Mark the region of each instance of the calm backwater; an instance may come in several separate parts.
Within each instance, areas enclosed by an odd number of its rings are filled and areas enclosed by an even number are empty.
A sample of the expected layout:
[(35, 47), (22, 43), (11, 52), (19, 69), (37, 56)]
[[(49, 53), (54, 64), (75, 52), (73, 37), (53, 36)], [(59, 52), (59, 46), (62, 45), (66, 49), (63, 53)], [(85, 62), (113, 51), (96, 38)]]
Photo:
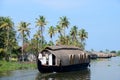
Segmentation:
[(100, 59), (91, 61), (91, 67), (87, 68), (89, 69), (73, 72), (58, 73), (54, 73), (42, 74), (37, 71), (39, 70), (18, 70), (10, 72), (2, 73), (0, 73), (0, 80), (120, 80), (120, 57), (113, 57), (109, 59)]

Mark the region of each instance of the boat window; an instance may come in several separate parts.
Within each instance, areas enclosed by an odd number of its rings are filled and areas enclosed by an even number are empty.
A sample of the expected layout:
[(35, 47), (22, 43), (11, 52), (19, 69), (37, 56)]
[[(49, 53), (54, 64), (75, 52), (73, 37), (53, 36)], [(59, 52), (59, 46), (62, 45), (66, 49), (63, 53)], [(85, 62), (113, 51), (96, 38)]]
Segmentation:
[(83, 63), (83, 53), (81, 56), (81, 63)]
[(71, 56), (73, 57), (72, 60), (72, 64), (74, 64), (75, 59), (75, 55)]
[(69, 59), (70, 63), (70, 64), (74, 64), (75, 56), (76, 55), (70, 55)]
[(70, 64), (72, 64), (72, 56), (71, 54), (69, 58)]

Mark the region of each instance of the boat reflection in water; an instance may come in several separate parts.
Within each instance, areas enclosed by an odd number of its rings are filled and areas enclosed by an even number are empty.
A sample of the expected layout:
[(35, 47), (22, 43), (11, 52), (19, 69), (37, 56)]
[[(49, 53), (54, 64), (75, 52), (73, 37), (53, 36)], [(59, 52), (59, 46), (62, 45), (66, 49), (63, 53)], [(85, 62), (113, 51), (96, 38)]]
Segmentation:
[(44, 74), (38, 73), (37, 78), (36, 76), (36, 80), (90, 80), (90, 70), (88, 69), (84, 70), (82, 70), (73, 72), (69, 72), (59, 73), (50, 73)]

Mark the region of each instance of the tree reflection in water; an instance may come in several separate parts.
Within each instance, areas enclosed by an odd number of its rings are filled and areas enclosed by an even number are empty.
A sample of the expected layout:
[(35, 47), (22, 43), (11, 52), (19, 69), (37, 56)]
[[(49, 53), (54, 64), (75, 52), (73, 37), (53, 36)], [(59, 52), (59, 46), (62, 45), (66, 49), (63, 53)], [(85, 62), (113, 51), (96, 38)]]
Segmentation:
[(90, 70), (88, 69), (84, 70), (72, 72), (68, 72), (60, 73), (48, 73), (44, 74), (38, 73), (38, 75), (37, 75), (35, 80), (90, 80)]

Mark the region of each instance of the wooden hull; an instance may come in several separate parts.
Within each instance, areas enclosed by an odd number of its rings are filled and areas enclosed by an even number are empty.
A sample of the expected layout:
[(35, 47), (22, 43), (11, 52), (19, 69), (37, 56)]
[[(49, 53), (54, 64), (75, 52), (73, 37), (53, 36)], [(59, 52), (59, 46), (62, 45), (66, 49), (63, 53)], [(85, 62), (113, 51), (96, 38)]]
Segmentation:
[(53, 66), (41, 65), (41, 62), (38, 60), (37, 64), (39, 72), (44, 73), (57, 72), (65, 72), (76, 71), (80, 70), (85, 69), (91, 64), (87, 63), (84, 63), (72, 65), (64, 66)]
[(102, 56), (97, 58), (111, 58), (111, 56), (104, 56), (106, 57)]

